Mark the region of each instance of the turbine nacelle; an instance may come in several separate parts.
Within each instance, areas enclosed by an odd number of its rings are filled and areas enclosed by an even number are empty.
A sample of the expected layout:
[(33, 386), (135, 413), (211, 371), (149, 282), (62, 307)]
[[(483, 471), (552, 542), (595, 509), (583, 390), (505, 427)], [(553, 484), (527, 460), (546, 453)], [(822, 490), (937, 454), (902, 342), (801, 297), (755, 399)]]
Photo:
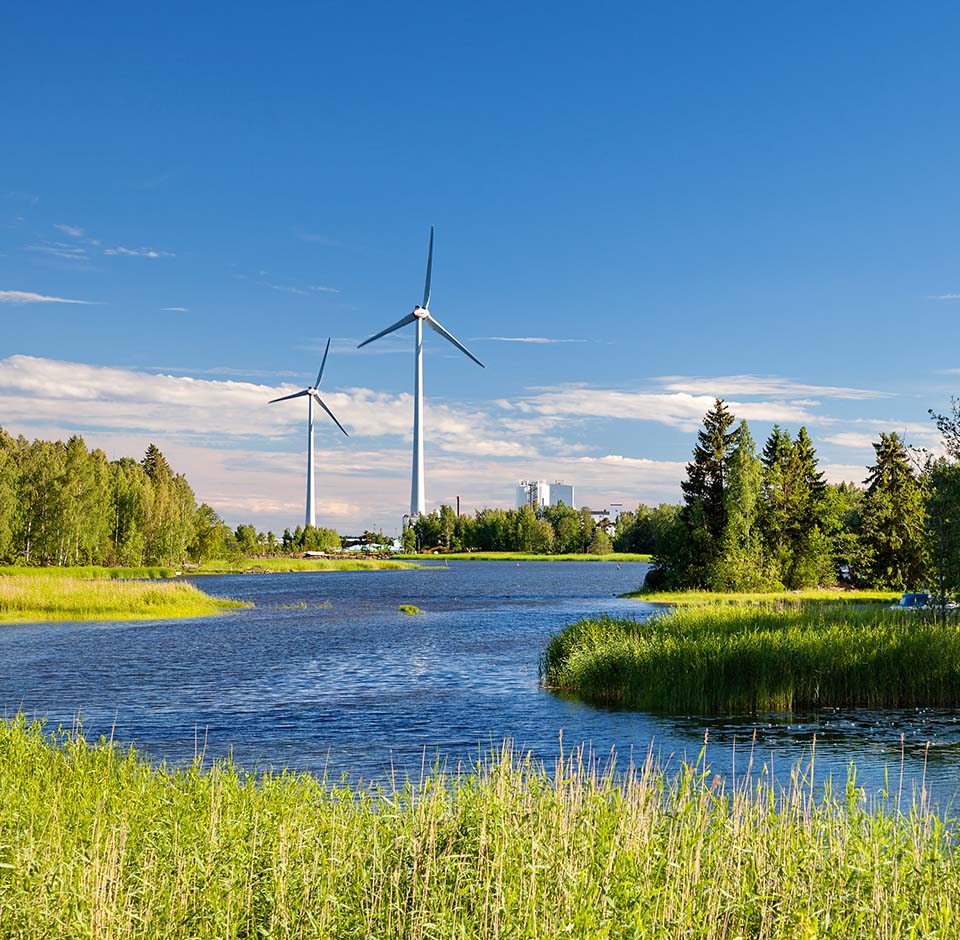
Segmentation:
[(430, 315), (429, 311), (426, 307), (422, 307), (418, 305), (413, 309), (412, 315), (418, 319), (429, 319)]

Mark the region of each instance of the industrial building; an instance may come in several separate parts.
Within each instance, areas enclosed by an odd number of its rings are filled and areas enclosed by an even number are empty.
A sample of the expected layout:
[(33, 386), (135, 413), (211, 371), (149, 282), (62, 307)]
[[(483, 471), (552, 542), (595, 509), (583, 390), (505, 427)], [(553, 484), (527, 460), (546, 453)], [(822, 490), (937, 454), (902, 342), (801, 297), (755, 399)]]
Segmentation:
[(530, 481), (521, 480), (516, 487), (516, 507), (520, 508), (527, 504), (537, 510), (548, 506), (555, 506), (561, 503), (572, 508), (576, 508), (574, 486), (558, 480), (551, 484), (543, 480)]

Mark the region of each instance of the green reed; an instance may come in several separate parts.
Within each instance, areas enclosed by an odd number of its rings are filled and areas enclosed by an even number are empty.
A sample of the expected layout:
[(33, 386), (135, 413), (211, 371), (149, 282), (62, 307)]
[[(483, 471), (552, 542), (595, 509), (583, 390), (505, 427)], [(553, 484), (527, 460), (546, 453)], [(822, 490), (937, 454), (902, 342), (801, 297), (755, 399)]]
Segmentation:
[(2, 575), (0, 579), (0, 622), (29, 622), (59, 620), (116, 620), (159, 619), (204, 616), (219, 613), (227, 609), (253, 606), (249, 604), (210, 596), (189, 583), (181, 582), (160, 583), (60, 577), (37, 577), (29, 575)]
[(870, 802), (851, 776), (844, 790), (817, 796), (798, 770), (782, 789), (755, 773), (726, 786), (697, 764), (667, 774), (652, 761), (618, 773), (574, 752), (549, 770), (508, 747), (471, 769), (436, 770), (416, 782), (377, 788), (332, 784), (298, 773), (247, 776), (230, 763), (153, 769), (133, 752), (91, 743), (72, 733), (48, 736), (40, 726), (18, 719), (0, 725), (0, 937), (199, 940), (206, 938), (605, 938), (844, 938), (957, 937), (960, 933), (960, 867), (953, 825), (930, 814), (921, 803)]
[(546, 685), (594, 702), (668, 713), (737, 713), (792, 710), (819, 707), (955, 707), (960, 705), (960, 628), (955, 619), (942, 624), (921, 613), (900, 613), (883, 608), (857, 609), (829, 604), (797, 603), (788, 605), (687, 607), (644, 621), (611, 618), (585, 619), (571, 625), (550, 639), (540, 667)]

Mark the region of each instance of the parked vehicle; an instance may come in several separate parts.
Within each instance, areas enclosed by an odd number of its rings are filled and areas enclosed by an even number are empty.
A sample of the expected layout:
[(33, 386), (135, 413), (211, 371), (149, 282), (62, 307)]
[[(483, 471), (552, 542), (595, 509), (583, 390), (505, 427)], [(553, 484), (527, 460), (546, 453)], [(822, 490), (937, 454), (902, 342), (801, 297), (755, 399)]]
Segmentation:
[(891, 605), (890, 609), (903, 611), (922, 610), (938, 610), (942, 608), (949, 610), (957, 609), (958, 603), (948, 598), (943, 603), (940, 596), (931, 594), (927, 592), (907, 592), (902, 595), (897, 604)]

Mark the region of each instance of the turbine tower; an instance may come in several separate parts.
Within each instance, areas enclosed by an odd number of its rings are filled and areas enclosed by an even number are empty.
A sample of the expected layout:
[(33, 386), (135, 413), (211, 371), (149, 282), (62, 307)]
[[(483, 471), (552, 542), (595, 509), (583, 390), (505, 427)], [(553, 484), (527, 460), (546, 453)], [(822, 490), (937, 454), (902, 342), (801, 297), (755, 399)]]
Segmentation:
[(315, 527), (314, 472), (314, 400), (318, 403), (343, 433), (347, 437), (346, 431), (320, 396), (318, 392), (330, 346), (330, 338), (328, 338), (324, 355), (315, 385), (295, 393), (272, 400), (271, 403), (307, 396), (309, 405), (308, 412), (308, 447), (305, 525)]
[(423, 303), (415, 306), (410, 314), (359, 344), (360, 348), (411, 323), (416, 323), (415, 340), (415, 383), (413, 437), (413, 458), (410, 514), (414, 517), (425, 513), (425, 500), (423, 442), (423, 330), (424, 323), (450, 342), (481, 367), (483, 363), (476, 357), (432, 316), (429, 310), (434, 230), (431, 225)]

